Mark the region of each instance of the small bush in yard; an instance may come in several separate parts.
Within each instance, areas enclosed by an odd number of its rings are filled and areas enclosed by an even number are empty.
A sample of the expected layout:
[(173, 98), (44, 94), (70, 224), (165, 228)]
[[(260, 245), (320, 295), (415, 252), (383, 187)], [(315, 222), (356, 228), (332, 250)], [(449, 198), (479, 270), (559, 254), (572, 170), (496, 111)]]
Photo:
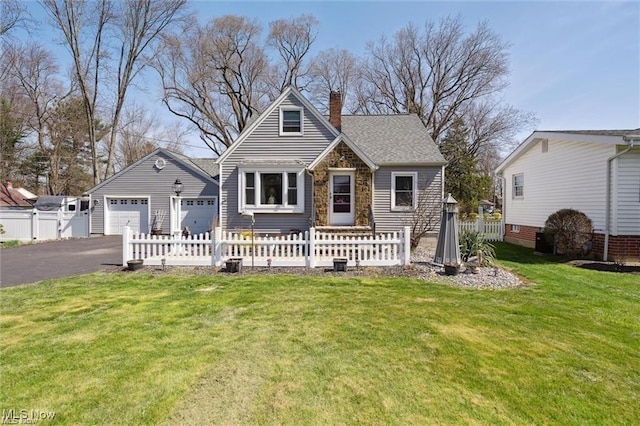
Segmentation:
[(592, 221), (583, 213), (579, 211), (571, 209), (562, 209), (549, 216), (545, 223), (544, 231), (545, 237), (550, 244), (555, 242), (558, 253), (574, 258), (582, 255), (585, 251), (585, 247), (592, 237), (592, 232), (593, 228)]
[(495, 250), (493, 245), (487, 241), (485, 239), (483, 234), (476, 231), (463, 231), (460, 237), (460, 246), (462, 261), (467, 262), (472, 256), (476, 256), (480, 252), (482, 260), (480, 264), (485, 265), (491, 264), (495, 257)]

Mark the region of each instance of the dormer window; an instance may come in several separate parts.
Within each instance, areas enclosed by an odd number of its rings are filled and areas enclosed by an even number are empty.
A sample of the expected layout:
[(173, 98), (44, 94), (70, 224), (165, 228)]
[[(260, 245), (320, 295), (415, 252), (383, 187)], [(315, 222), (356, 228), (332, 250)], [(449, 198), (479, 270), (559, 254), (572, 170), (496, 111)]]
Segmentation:
[(291, 135), (303, 135), (303, 109), (300, 107), (280, 107), (280, 136)]

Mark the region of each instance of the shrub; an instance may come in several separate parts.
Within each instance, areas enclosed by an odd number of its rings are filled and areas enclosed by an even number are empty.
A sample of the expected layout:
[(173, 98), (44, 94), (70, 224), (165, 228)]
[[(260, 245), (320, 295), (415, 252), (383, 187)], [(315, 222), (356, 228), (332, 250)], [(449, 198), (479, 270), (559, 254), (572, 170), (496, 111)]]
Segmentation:
[(557, 252), (572, 258), (578, 257), (586, 251), (585, 247), (592, 237), (592, 221), (583, 213), (579, 211), (571, 209), (562, 209), (549, 216), (545, 223), (544, 231), (545, 239), (552, 245), (555, 241)]
[(466, 263), (472, 256), (476, 256), (480, 252), (482, 260), (479, 265), (490, 265), (495, 258), (495, 249), (493, 245), (487, 241), (485, 239), (483, 234), (476, 231), (464, 231), (460, 236), (460, 248), (462, 260)]

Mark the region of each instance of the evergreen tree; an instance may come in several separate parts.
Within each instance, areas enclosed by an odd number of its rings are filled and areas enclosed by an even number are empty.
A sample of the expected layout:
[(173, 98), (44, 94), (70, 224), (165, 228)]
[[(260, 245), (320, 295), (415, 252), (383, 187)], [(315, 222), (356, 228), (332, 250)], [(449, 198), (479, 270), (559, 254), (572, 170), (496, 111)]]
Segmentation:
[(462, 119), (458, 118), (444, 137), (440, 146), (440, 150), (449, 163), (445, 170), (445, 192), (452, 194), (459, 204), (461, 212), (468, 213), (477, 211), (480, 200), (488, 197), (491, 192), (492, 186), (492, 177), (482, 171), (476, 158), (470, 150), (469, 141), (469, 131)]

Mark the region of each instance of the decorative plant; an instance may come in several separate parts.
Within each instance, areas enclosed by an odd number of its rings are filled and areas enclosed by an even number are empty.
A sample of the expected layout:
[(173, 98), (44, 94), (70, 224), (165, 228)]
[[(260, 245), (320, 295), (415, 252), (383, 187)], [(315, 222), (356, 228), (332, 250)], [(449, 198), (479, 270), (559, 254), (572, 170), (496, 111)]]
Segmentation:
[(585, 214), (579, 211), (571, 209), (562, 209), (549, 216), (545, 223), (544, 232), (546, 240), (551, 244), (555, 243), (557, 252), (573, 258), (582, 255), (588, 242), (591, 240), (593, 227), (592, 222)]
[(460, 249), (462, 260), (466, 263), (472, 256), (479, 256), (480, 262), (478, 263), (482, 266), (491, 264), (495, 257), (495, 249), (492, 244), (485, 240), (484, 234), (474, 231), (463, 231), (460, 237)]

